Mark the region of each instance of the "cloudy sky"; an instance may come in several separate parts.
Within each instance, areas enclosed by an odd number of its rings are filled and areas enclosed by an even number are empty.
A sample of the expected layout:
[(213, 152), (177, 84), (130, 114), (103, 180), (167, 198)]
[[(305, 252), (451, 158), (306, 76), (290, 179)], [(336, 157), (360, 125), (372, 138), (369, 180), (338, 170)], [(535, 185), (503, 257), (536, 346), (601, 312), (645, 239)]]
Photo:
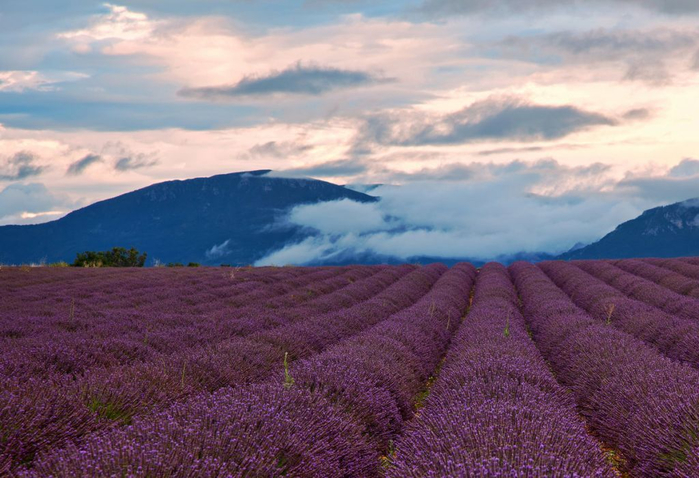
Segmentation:
[(404, 255), (466, 249), (487, 255), (524, 250), (563, 251), (577, 242), (592, 241), (649, 207), (699, 196), (699, 2), (692, 0), (433, 0), (382, 1), (346, 0), (133, 0), (110, 4), (88, 1), (2, 0), (0, 8), (0, 224), (39, 222), (54, 219), (77, 207), (159, 181), (257, 169), (272, 169), (285, 176), (307, 176), (344, 184), (386, 184), (375, 191), (384, 198), (374, 209), (357, 211), (368, 220), (347, 232), (331, 220), (354, 205), (332, 204), (292, 211), (287, 220), (314, 228), (322, 233), (313, 243), (291, 246), (278, 260), (296, 260), (314, 248), (332, 250), (347, 240), (357, 247), (403, 251)]

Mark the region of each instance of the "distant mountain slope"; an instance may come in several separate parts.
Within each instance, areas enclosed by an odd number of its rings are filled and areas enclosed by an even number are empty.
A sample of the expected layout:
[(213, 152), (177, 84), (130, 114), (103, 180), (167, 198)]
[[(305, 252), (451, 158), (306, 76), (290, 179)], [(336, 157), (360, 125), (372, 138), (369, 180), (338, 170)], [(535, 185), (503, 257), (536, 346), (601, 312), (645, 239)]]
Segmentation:
[(267, 177), (268, 169), (178, 181), (163, 182), (82, 208), (58, 220), (44, 224), (0, 227), (0, 263), (13, 264), (46, 261), (73, 260), (77, 252), (108, 249), (115, 246), (134, 247), (149, 254), (149, 263), (155, 259), (165, 262), (184, 262), (195, 261), (207, 264), (249, 264), (292, 240), (299, 240), (305, 235), (299, 228), (274, 226), (277, 219), (293, 206), (347, 198), (362, 202), (376, 201), (374, 197), (320, 180)]
[(621, 224), (612, 232), (593, 244), (563, 254), (558, 258), (565, 259), (631, 258), (636, 257), (668, 257), (691, 256), (699, 255), (699, 198), (655, 208), (646, 211), (639, 217)]

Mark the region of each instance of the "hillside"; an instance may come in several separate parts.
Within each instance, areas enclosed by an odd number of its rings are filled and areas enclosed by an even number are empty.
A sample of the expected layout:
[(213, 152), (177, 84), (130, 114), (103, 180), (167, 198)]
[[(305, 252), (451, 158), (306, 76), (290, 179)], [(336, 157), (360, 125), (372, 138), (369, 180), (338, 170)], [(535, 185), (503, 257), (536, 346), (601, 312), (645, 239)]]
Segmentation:
[(170, 181), (156, 184), (79, 209), (58, 220), (38, 225), (0, 226), (0, 263), (12, 264), (45, 261), (72, 260), (78, 251), (107, 249), (115, 246), (134, 247), (149, 253), (149, 261), (176, 262), (196, 261), (205, 264), (248, 264), (290, 241), (302, 238), (304, 233), (296, 227), (276, 227), (276, 219), (296, 205), (348, 198), (360, 202), (376, 201), (374, 197), (320, 180), (266, 177), (267, 169), (179, 181)]
[(616, 258), (649, 257), (674, 257), (699, 255), (699, 199), (691, 199), (686, 201), (647, 210), (638, 217), (634, 219), (623, 223), (600, 240), (587, 246), (562, 254), (559, 259), (593, 259)]

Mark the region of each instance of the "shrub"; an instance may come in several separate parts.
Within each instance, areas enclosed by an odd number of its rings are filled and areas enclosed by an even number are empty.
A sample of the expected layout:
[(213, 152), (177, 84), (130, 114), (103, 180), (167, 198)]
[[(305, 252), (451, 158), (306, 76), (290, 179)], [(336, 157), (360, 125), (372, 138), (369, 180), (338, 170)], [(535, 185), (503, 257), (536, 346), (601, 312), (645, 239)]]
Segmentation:
[(128, 250), (122, 247), (115, 247), (109, 251), (86, 251), (82, 253), (78, 253), (72, 266), (79, 267), (144, 267), (147, 256), (146, 252), (140, 255), (138, 250), (134, 248)]

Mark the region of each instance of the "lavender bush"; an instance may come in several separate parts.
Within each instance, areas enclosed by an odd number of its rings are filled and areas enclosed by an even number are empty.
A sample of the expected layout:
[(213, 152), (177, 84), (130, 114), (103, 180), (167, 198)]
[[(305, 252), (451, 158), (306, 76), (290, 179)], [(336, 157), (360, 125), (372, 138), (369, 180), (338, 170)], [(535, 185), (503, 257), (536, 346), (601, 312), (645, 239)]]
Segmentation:
[(388, 471), (388, 477), (406, 477), (577, 476), (615, 476), (605, 461), (599, 445), (586, 431), (575, 411), (573, 399), (556, 381), (527, 333), (524, 320), (518, 309), (517, 298), (506, 269), (501, 264), (486, 264), (478, 276), (472, 308), (453, 341), (440, 374), (431, 390), (425, 407), (408, 426), (404, 435), (398, 442), (396, 456)]
[(522, 300), (526, 319), (532, 331), (534, 339), (551, 365), (559, 381), (572, 390), (579, 408), (593, 431), (609, 446), (620, 454), (624, 461), (623, 467), (633, 476), (655, 477), (670, 476), (681, 476), (680, 470), (697, 460), (693, 454), (699, 443), (699, 371), (669, 359), (642, 341), (591, 318), (572, 303), (567, 295), (553, 283), (541, 269), (530, 264), (519, 262), (509, 267)]
[[(224, 473), (239, 476), (258, 473), (267, 476), (374, 476), (378, 471), (378, 454), (387, 448), (387, 440), (395, 435), (403, 419), (411, 414), (413, 398), (419, 392), (425, 377), (418, 357), (410, 350), (410, 343), (420, 343), (423, 336), (437, 335), (432, 331), (455, 329), (448, 324), (450, 312), (460, 317), (466, 309), (473, 268), (469, 266), (456, 267), (446, 274), (444, 266), (430, 266), (416, 272), (408, 289), (392, 291), (393, 300), (383, 296), (371, 310), (391, 307), (391, 302), (410, 299), (415, 294), (423, 296), (412, 305), (381, 321), (381, 327), (373, 327), (342, 341), (314, 357), (291, 364), (289, 369), (282, 369), (264, 386), (253, 385), (222, 389), (214, 394), (213, 402), (203, 395), (175, 404), (173, 409), (136, 419), (129, 427), (89, 437), (81, 446), (47, 454), (34, 464), (33, 474), (72, 473), (82, 469), (93, 469), (109, 475), (124, 470), (148, 470), (152, 474), (173, 474), (186, 477), (199, 472), (200, 463), (176, 456), (166, 460), (172, 436), (157, 430), (170, 430), (173, 413), (179, 417), (176, 427), (179, 435), (193, 429), (200, 448), (206, 450), (207, 463), (216, 463)], [(245, 410), (256, 418), (257, 427), (236, 431), (246, 434), (237, 454), (219, 445), (220, 421), (218, 411), (201, 406), (202, 400), (209, 404), (219, 401), (230, 405), (226, 415), (233, 421), (247, 423), (247, 418), (239, 418)], [(423, 323), (423, 331), (405, 344), (387, 333), (386, 324)], [(151, 450), (154, 460), (140, 452), (127, 456), (102, 453), (105, 449)], [(285, 410), (280, 423), (266, 425), (274, 416), (258, 417), (256, 411)], [(446, 348), (449, 334), (442, 334), (441, 351)], [(288, 405), (289, 393), (299, 402)], [(282, 445), (287, 444), (281, 462), (279, 456)], [(149, 473), (134, 471), (135, 476), (144, 476)], [(254, 395), (256, 390), (265, 390), (265, 394)], [(288, 375), (293, 376), (293, 384), (289, 385)], [(372, 314), (363, 318), (369, 320), (376, 316)], [(370, 312), (361, 304), (363, 312)], [(226, 440), (234, 440), (227, 433)]]
[[(692, 319), (676, 317), (644, 302), (651, 302), (662, 303), (669, 292), (662, 288), (645, 287), (638, 297), (645, 298), (643, 302), (627, 297), (617, 289), (581, 269), (581, 267), (603, 276), (611, 265), (596, 262), (577, 265), (559, 261), (557, 262), (543, 262), (539, 266), (556, 284), (572, 298), (574, 303), (582, 308), (599, 321), (636, 337), (652, 345), (670, 358), (686, 362), (695, 367), (699, 367), (699, 321)], [(632, 284), (640, 282), (631, 277)]]
[(694, 290), (699, 259), (685, 258), (563, 263), (487, 265), (477, 272), (470, 264), (417, 266), (362, 266), (307, 268), (162, 268), (144, 269), (0, 268), (0, 476), (342, 477), (541, 476), (699, 476), (699, 371), (685, 364), (699, 365)]

